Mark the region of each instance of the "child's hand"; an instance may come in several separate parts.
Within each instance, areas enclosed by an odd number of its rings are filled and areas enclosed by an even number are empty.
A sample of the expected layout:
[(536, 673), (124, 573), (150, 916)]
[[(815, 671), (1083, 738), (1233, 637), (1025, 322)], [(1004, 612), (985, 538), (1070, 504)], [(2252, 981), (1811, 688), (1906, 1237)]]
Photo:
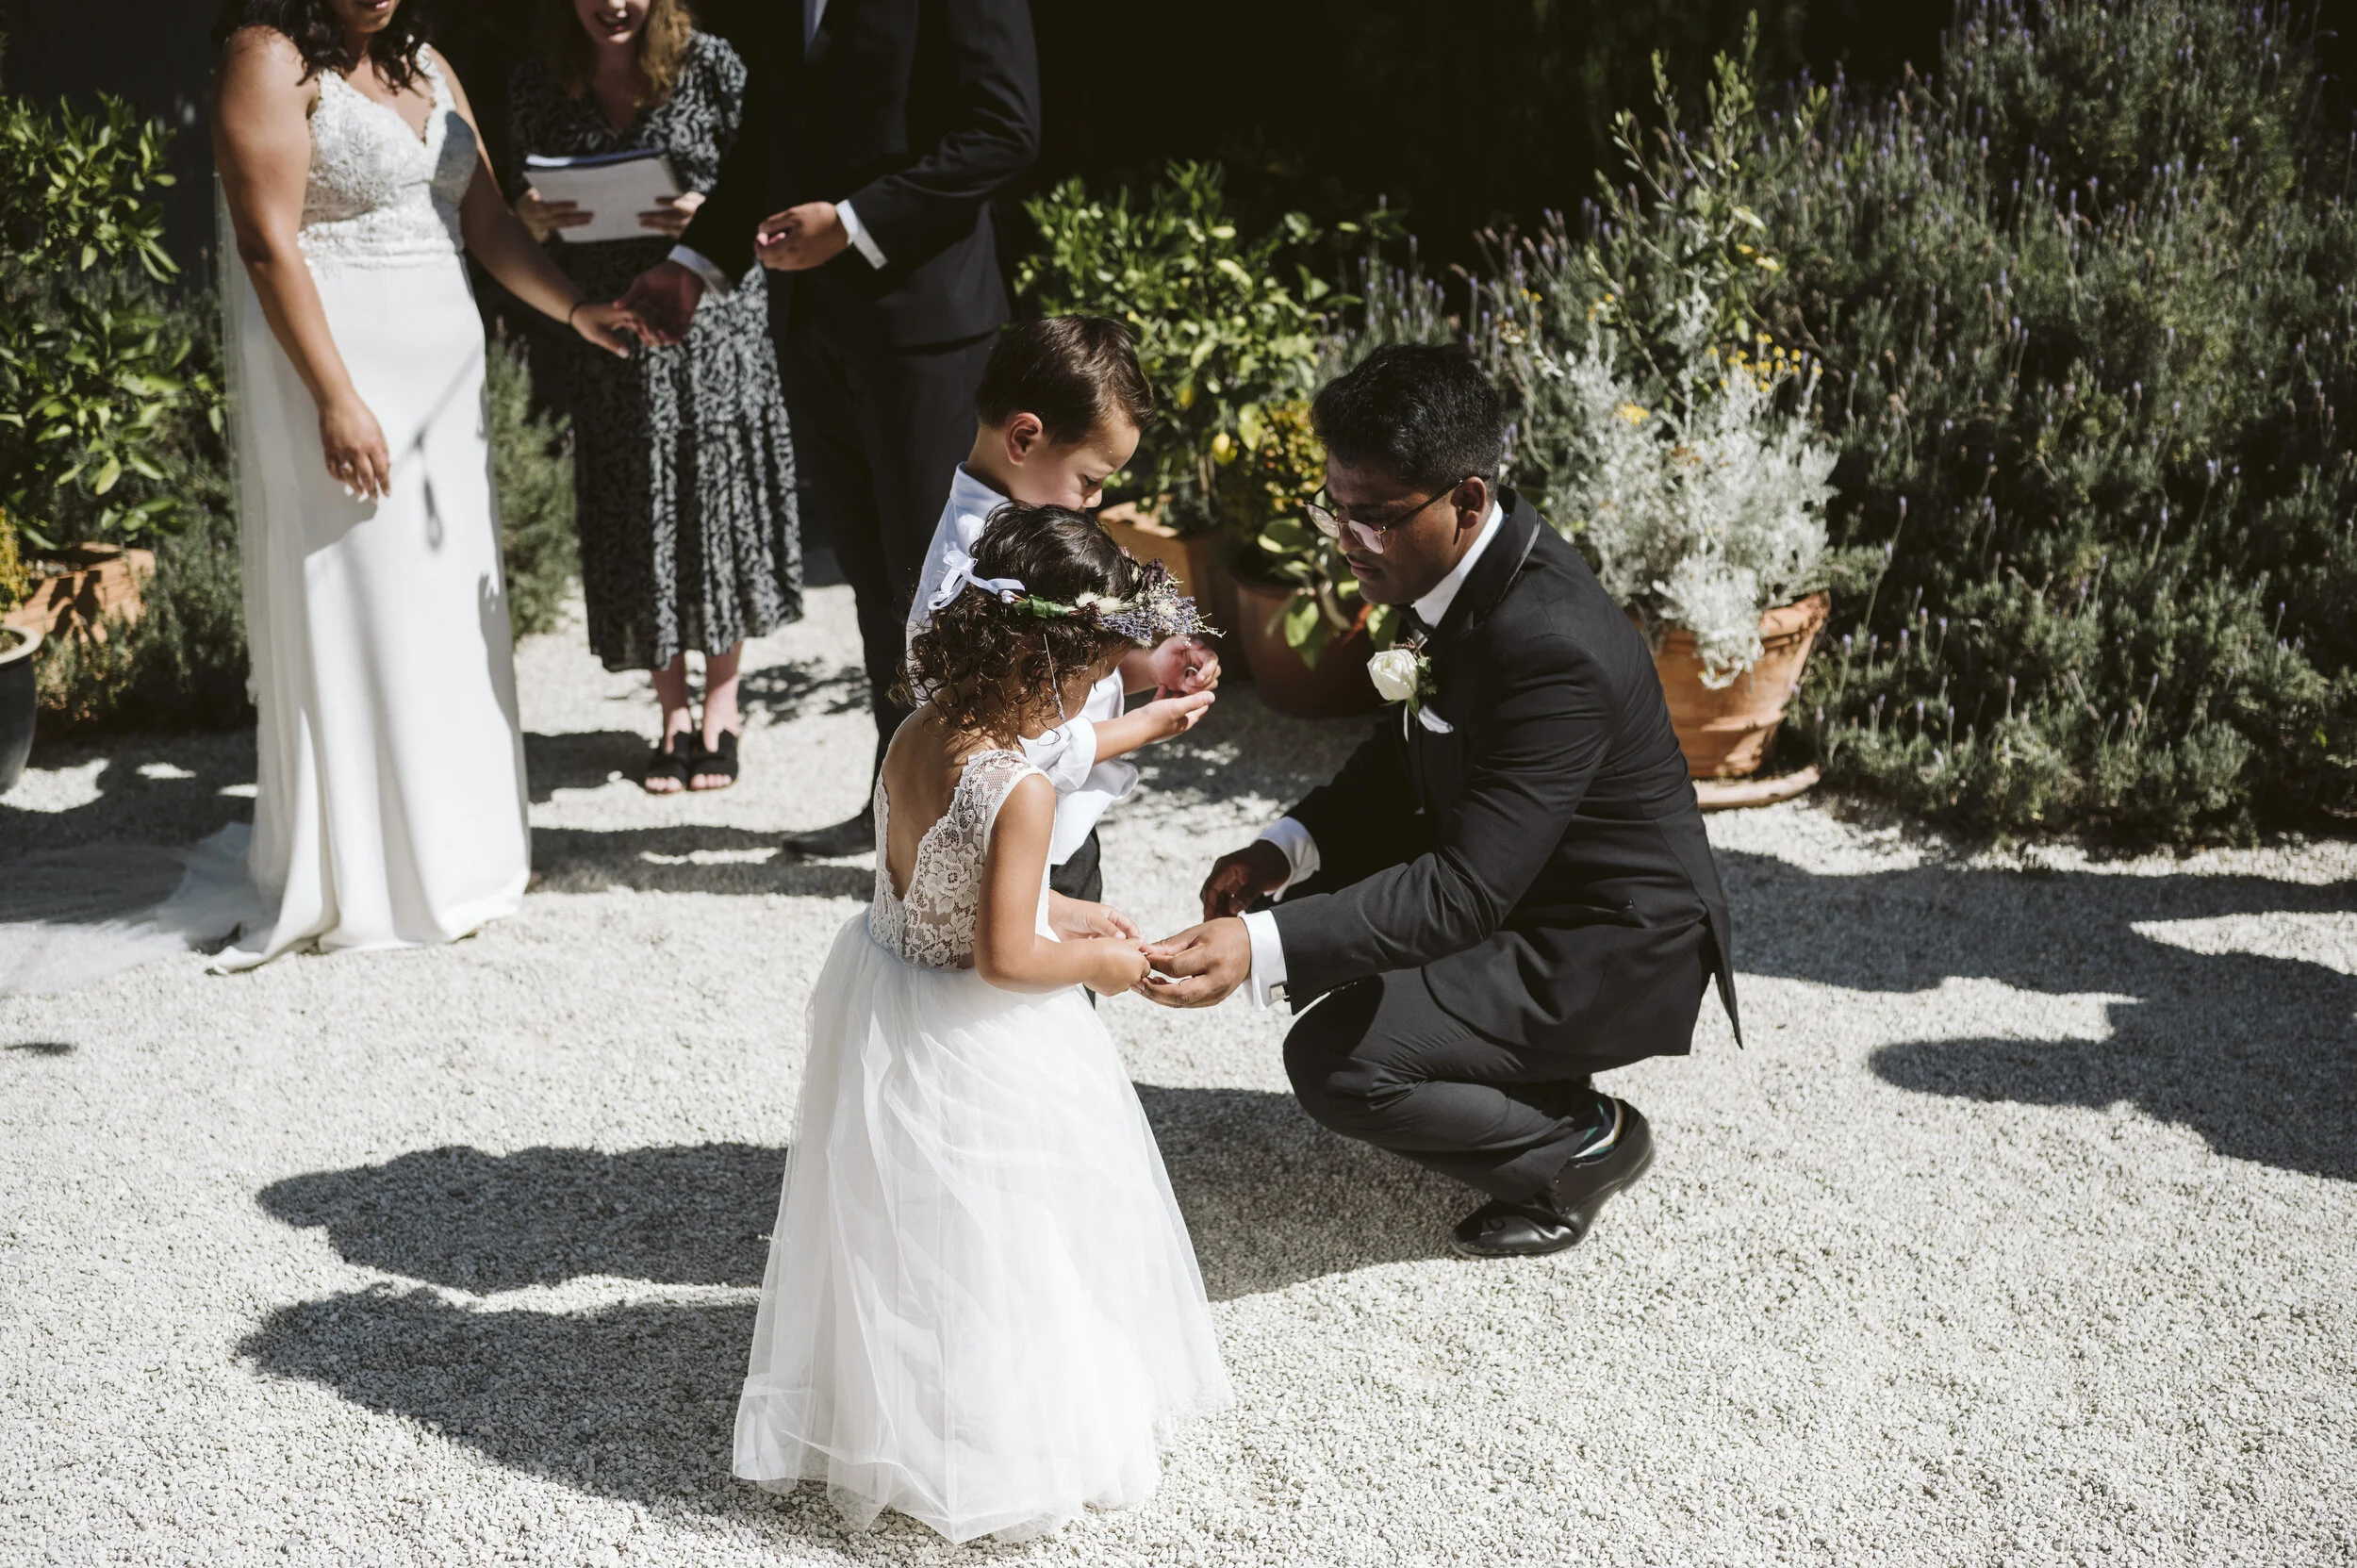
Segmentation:
[(1146, 720), (1147, 727), (1145, 741), (1150, 743), (1169, 739), (1186, 733), (1198, 722), (1215, 700), (1215, 693), (1203, 689), (1190, 695), (1157, 698), (1134, 710), (1134, 716)]
[(1132, 939), (1099, 938), (1094, 944), (1097, 950), (1094, 966), (1086, 984), (1099, 996), (1113, 997), (1133, 989), (1145, 980), (1150, 968), (1141, 945)]
[(1178, 636), (1164, 640), (1148, 654), (1147, 663), (1159, 693), (1187, 695), (1215, 689), (1220, 676), (1220, 659), (1215, 650), (1199, 637)]
[(1129, 917), (1107, 904), (1080, 900), (1050, 893), (1048, 922), (1051, 930), (1063, 940), (1083, 940), (1101, 937), (1137, 940), (1143, 933)]

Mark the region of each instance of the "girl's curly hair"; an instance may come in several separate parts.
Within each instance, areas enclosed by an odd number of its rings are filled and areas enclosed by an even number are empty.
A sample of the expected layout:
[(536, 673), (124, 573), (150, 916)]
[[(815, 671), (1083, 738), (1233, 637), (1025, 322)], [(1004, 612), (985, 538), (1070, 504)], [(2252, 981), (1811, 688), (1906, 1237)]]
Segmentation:
[[(264, 26), (281, 33), (292, 41), (305, 63), (305, 81), (327, 70), (347, 74), (361, 62), (348, 48), (345, 31), (327, 0), (227, 0), (220, 8), (212, 37), (217, 48), (244, 26)], [(423, 51), (430, 40), (430, 0), (403, 0), (385, 27), (371, 36), (366, 49), (387, 82), (396, 91), (405, 91), (421, 74)]]
[[(1129, 639), (1080, 618), (1041, 619), (1005, 602), (990, 590), (970, 585), (913, 638), (897, 698), (912, 705), (928, 700), (955, 729), (993, 734), (1018, 733), (1032, 720), (1060, 721), (1059, 683), (1131, 645)], [(994, 512), (974, 551), (976, 576), (1021, 581), (1030, 595), (1069, 605), (1087, 595), (1127, 600), (1138, 587), (1139, 568), (1089, 516), (1067, 508), (1009, 503)]]

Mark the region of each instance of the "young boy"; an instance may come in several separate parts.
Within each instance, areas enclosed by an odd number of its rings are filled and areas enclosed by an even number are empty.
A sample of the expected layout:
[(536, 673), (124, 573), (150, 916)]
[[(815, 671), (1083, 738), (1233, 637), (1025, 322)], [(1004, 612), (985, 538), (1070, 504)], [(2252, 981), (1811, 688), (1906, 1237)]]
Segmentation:
[[(928, 604), (947, 575), (947, 553), (953, 545), (970, 553), (994, 510), (1008, 500), (1087, 510), (1099, 504), (1104, 478), (1127, 465), (1153, 411), (1153, 393), (1135, 359), (1126, 327), (1106, 317), (1073, 315), (1012, 325), (995, 344), (976, 395), (978, 433), (966, 461), (960, 466), (928, 553), (908, 624), (912, 639), (931, 619)], [(1104, 810), (1134, 790), (1139, 772), (1122, 757), (1146, 744), (1186, 733), (1211, 702), (1220, 673), (1217, 653), (1198, 639), (1180, 637), (1129, 654), (1064, 724), (1023, 744), (1027, 757), (1056, 784), (1057, 801), (1049, 855), (1051, 889), (1068, 898), (1096, 903), (1103, 891), (1096, 824)], [(1161, 695), (1125, 714), (1128, 695), (1149, 689)]]

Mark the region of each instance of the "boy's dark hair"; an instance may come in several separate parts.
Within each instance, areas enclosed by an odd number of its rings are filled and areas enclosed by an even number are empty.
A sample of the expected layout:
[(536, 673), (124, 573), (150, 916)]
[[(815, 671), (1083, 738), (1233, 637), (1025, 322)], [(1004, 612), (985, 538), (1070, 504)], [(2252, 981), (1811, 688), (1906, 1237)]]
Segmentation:
[(1320, 389), (1311, 407), (1313, 428), (1329, 454), (1352, 465), (1381, 465), (1416, 489), (1437, 490), (1473, 475), (1494, 480), (1506, 438), (1502, 398), (1466, 348), (1459, 345), (1397, 344), (1377, 349), (1360, 365)]
[(1084, 439), (1119, 415), (1142, 431), (1154, 415), (1154, 393), (1138, 363), (1128, 328), (1119, 322), (1100, 315), (1073, 314), (1017, 323), (1004, 330), (992, 350), (976, 394), (976, 414), (985, 425), (999, 426), (1024, 411), (1040, 418), (1048, 442), (1062, 445)]
[[(971, 585), (932, 617), (931, 623), (912, 640), (898, 698), (913, 705), (929, 700), (954, 728), (989, 733), (1017, 731), (1032, 717), (1059, 722), (1058, 684), (1131, 642), (1081, 618), (1040, 619), (1001, 602), (992, 591)], [(1138, 590), (1139, 568), (1088, 515), (1066, 508), (1009, 502), (994, 511), (973, 553), (978, 578), (1019, 580), (1029, 595), (1070, 606), (1088, 594), (1126, 601)]]

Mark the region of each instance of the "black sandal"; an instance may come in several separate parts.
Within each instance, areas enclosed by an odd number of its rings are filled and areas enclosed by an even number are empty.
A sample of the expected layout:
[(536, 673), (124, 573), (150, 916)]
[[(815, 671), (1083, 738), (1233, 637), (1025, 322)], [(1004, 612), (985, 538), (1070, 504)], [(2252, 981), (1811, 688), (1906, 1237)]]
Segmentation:
[[(651, 752), (642, 774), (642, 786), (648, 793), (661, 795), (687, 792), (700, 754), (696, 733), (691, 729), (674, 733)], [(671, 791), (652, 788), (655, 781), (669, 778), (678, 784), (680, 789)]]
[[(688, 769), (688, 789), (697, 792), (712, 792), (730, 787), (737, 780), (740, 770), (737, 732), (724, 730), (719, 733), (717, 745), (709, 748), (699, 746), (693, 767)], [(693, 781), (698, 776), (718, 776), (727, 779), (727, 784), (698, 787)]]

